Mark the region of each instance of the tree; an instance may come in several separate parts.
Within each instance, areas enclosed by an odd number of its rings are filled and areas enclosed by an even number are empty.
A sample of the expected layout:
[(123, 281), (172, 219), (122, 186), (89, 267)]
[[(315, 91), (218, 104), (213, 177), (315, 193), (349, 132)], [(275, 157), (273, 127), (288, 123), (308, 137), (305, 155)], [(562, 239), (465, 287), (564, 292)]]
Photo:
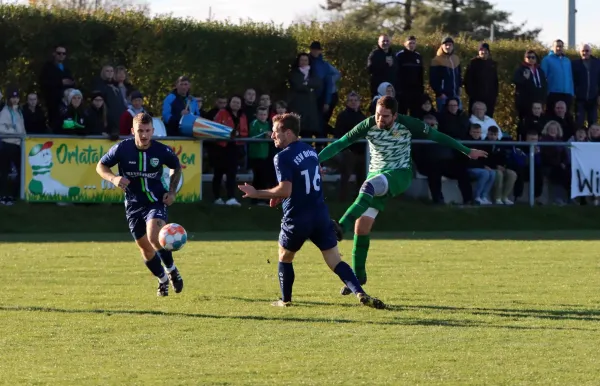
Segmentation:
[(514, 26), (509, 20), (511, 13), (495, 9), (493, 5), (485, 0), (400, 0), (396, 1), (378, 0), (326, 0), (322, 8), (336, 14), (339, 20), (364, 29), (390, 32), (411, 31), (416, 34), (423, 33), (441, 32), (452, 35), (465, 34), (475, 39), (487, 39), (490, 35), (491, 25), (494, 25), (495, 36), (500, 39), (536, 39), (542, 29), (525, 30), (525, 24)]
[(150, 4), (145, 0), (29, 0), (29, 4), (32, 6), (53, 7), (75, 10), (82, 12), (94, 12), (102, 10), (109, 12), (117, 10), (141, 12), (148, 15), (150, 11)]

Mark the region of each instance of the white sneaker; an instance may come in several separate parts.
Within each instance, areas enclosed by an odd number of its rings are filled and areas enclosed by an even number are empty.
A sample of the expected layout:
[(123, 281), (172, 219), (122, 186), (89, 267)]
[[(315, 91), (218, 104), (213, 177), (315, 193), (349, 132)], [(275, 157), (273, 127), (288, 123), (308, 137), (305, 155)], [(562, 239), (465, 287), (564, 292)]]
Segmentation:
[(482, 197), (480, 199), (482, 205), (490, 205), (493, 203), (487, 199), (488, 198)]
[(504, 205), (504, 202), (502, 200), (498, 199), (497, 198), (494, 202), (495, 205)]
[(514, 202), (507, 198), (504, 198), (503, 201), (504, 204), (507, 205), (514, 205)]
[(225, 202), (225, 205), (230, 206), (241, 206), (241, 205), (235, 198), (231, 198)]
[(225, 202), (220, 198), (214, 201), (215, 206), (216, 205), (225, 205)]
[(484, 205), (484, 204), (481, 198), (477, 197), (476, 199), (475, 197), (473, 201), (475, 202), (475, 204), (480, 205)]

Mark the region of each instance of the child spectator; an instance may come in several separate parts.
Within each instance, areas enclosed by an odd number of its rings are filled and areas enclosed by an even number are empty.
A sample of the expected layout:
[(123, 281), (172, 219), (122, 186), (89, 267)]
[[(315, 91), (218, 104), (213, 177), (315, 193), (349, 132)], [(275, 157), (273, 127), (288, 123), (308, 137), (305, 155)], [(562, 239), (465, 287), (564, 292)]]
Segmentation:
[(531, 109), (530, 114), (521, 120), (518, 125), (517, 131), (518, 139), (520, 140), (524, 140), (528, 131), (536, 130), (540, 136), (544, 126), (545, 118), (543, 114), (543, 107), (541, 102), (533, 102)]
[(600, 125), (596, 124), (594, 124), (590, 126), (589, 131), (589, 141), (592, 142), (600, 142)]
[(285, 101), (281, 100), (275, 103), (275, 108), (276, 114), (284, 114), (288, 112), (287, 109), (287, 104)]
[[(571, 170), (567, 168), (567, 154), (564, 146), (544, 146), (541, 151), (542, 164), (545, 177), (548, 179), (553, 189), (554, 203), (560, 205), (564, 205), (568, 199), (568, 194), (570, 186)], [(563, 142), (563, 130), (560, 124), (555, 121), (549, 121), (545, 126), (542, 132), (542, 142)]]
[(271, 104), (271, 99), (269, 94), (261, 94), (259, 98), (259, 108), (262, 107), (267, 108), (268, 116), (268, 121), (272, 121), (271, 120), (276, 114)]
[(27, 95), (27, 103), (22, 106), (22, 109), (26, 132), (29, 134), (44, 134), (49, 133), (49, 128), (46, 119), (45, 112), (38, 102), (38, 98), (37, 94), (32, 92)]
[[(529, 169), (530, 165), (529, 150), (529, 146), (525, 146), (514, 150), (509, 161), (509, 167), (517, 172), (517, 178), (514, 189), (515, 201), (522, 196), (524, 189), (524, 183), (530, 181), (530, 176)], [(539, 146), (535, 146), (534, 151), (534, 196), (536, 203), (541, 204), (540, 198), (543, 190), (543, 175), (542, 170), (541, 155)], [(525, 138), (526, 142), (530, 142), (534, 143), (539, 141), (539, 135), (536, 130), (527, 131)]]
[(143, 106), (143, 95), (138, 91), (133, 91), (130, 96), (131, 105), (121, 116), (119, 122), (119, 134), (123, 136), (131, 135), (131, 131), (133, 126), (133, 117), (139, 113), (146, 112)]
[[(489, 205), (492, 203), (488, 198), (493, 187), (496, 176), (496, 172), (484, 163), (486, 162), (481, 159), (469, 159), (468, 161), (467, 170), (470, 176), (475, 179), (476, 182), (474, 194), (474, 202), (480, 205)], [(481, 126), (478, 124), (471, 124), (469, 132), (469, 140), (481, 140)]]
[[(517, 173), (507, 167), (507, 152), (510, 152), (510, 146), (489, 145), (483, 147), (489, 155), (486, 161), (487, 166), (496, 171), (496, 177), (493, 188), (494, 192), (494, 203), (498, 205), (512, 205), (515, 203), (509, 199), (509, 195), (511, 195), (517, 178)], [(495, 126), (489, 126), (486, 140), (491, 141), (498, 141), (499, 129)]]
[[(253, 181), (252, 185), (258, 189), (267, 189), (271, 187), (272, 183), (270, 180), (271, 173), (268, 171), (273, 167), (269, 160), (269, 142), (255, 142), (249, 144), (249, 148), (248, 153), (250, 166), (253, 171)], [(268, 120), (269, 109), (261, 106), (257, 108), (256, 118), (250, 125), (249, 134), (251, 138), (261, 138), (263, 139), (270, 138), (271, 130)], [(269, 206), (268, 202), (264, 200), (252, 199), (251, 202), (259, 206)]]

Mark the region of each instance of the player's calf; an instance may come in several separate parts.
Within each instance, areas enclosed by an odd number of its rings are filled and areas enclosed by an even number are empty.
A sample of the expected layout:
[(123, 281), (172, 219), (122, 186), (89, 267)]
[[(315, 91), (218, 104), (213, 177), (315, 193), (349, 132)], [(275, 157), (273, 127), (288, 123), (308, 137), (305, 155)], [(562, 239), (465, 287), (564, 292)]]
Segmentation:
[(176, 293), (180, 293), (183, 289), (183, 280), (181, 275), (174, 263), (172, 252), (162, 248), (159, 242), (159, 235), (160, 231), (166, 224), (165, 220), (158, 218), (154, 218), (149, 220), (146, 224), (149, 241), (153, 248), (155, 253), (165, 266), (168, 278)]
[(161, 263), (160, 259), (146, 236), (144, 236), (135, 241), (140, 250), (149, 271), (159, 280), (159, 286), (157, 292), (157, 296), (168, 296), (168, 277)]
[(279, 248), (279, 254), (278, 277), (281, 293), (281, 299), (271, 304), (284, 307), (291, 304), (293, 283), (295, 279), (295, 273), (293, 267), (293, 260), (296, 253), (286, 249), (280, 245)]

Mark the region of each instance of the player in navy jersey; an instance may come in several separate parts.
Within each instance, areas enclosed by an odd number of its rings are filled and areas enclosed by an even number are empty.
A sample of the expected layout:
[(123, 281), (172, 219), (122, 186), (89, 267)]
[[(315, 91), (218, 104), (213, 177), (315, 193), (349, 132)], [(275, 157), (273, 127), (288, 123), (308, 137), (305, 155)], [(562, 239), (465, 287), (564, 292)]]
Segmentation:
[[(179, 160), (170, 147), (151, 139), (154, 132), (151, 116), (146, 113), (140, 113), (134, 117), (132, 132), (135, 138), (124, 140), (113, 146), (101, 159), (97, 165), (96, 171), (103, 179), (124, 190), (126, 215), (130, 230), (142, 254), (146, 265), (159, 282), (157, 296), (168, 296), (169, 280), (176, 293), (182, 292), (183, 280), (174, 263), (172, 252), (163, 249), (159, 243), (158, 236), (161, 229), (167, 222), (167, 209), (175, 200), (177, 187), (181, 179), (182, 169)], [(169, 191), (164, 188), (161, 179), (164, 165), (171, 170)], [(114, 174), (110, 169), (118, 164), (118, 175)]]
[(276, 147), (282, 149), (273, 159), (279, 184), (274, 188), (266, 190), (257, 190), (249, 184), (239, 185), (239, 189), (245, 193), (244, 198), (270, 199), (272, 207), (282, 201), (283, 215), (279, 240), (279, 279), (282, 298), (272, 305), (284, 307), (291, 305), (293, 284), (295, 276), (292, 263), (294, 257), (306, 240), (311, 240), (321, 251), (326, 263), (352, 291), (363, 305), (375, 308), (386, 308), (383, 302), (366, 294), (349, 265), (341, 260), (337, 245), (337, 235), (323, 196), (318, 155), (312, 147), (298, 140), (300, 128), (300, 116), (293, 114), (284, 114), (273, 117), (273, 128), (272, 137)]

